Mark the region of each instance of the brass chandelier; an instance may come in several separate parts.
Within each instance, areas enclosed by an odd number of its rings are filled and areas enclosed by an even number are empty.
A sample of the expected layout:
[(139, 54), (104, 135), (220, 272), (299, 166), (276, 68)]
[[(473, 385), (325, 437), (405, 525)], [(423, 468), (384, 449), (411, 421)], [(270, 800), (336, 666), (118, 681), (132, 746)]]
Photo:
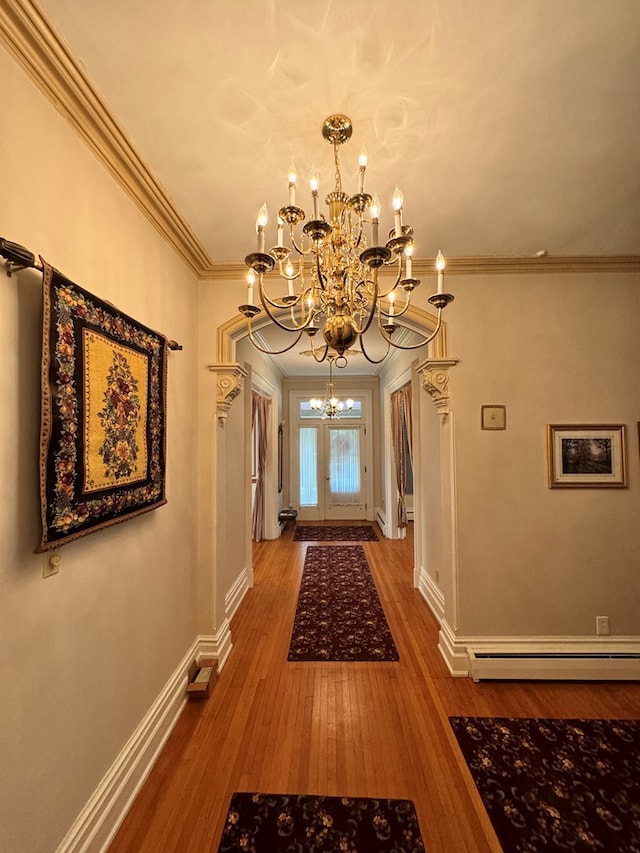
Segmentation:
[[(318, 178), (314, 169), (310, 177), (312, 215), (298, 234), (297, 226), (307, 218), (305, 211), (296, 204), (296, 171), (292, 164), (288, 178), (288, 204), (278, 211), (277, 245), (265, 252), (265, 230), (268, 219), (266, 204), (259, 211), (256, 223), (257, 250), (246, 257), (248, 289), (247, 302), (238, 309), (247, 319), (250, 339), (258, 350), (271, 355), (281, 354), (293, 348), (305, 332), (309, 336), (312, 355), (318, 363), (330, 358), (339, 367), (346, 366), (348, 350), (357, 342), (368, 361), (375, 364), (381, 363), (393, 347), (405, 350), (421, 348), (435, 338), (441, 327), (443, 310), (455, 297), (443, 291), (445, 261), (440, 251), (437, 256), (437, 293), (427, 299), (437, 310), (436, 329), (416, 343), (403, 345), (392, 339), (398, 319), (408, 311), (413, 290), (421, 283), (412, 274), (413, 228), (403, 223), (403, 195), (397, 187), (393, 197), (394, 226), (385, 245), (379, 244), (380, 201), (365, 191), (366, 150), (359, 154), (358, 192), (351, 196), (343, 190), (338, 148), (352, 137), (352, 122), (346, 115), (337, 114), (327, 117), (322, 128), (323, 137), (334, 147), (335, 187), (326, 197), (327, 213), (320, 212)], [(263, 309), (276, 326), (295, 335), (293, 342), (280, 350), (270, 350), (254, 338), (252, 321)], [(375, 321), (387, 348), (380, 358), (374, 359), (367, 353), (364, 336)], [(265, 278), (276, 266), (286, 289), (284, 295), (273, 298), (266, 293)], [(396, 277), (386, 291), (380, 291), (379, 270), (389, 267)], [(321, 329), (324, 345), (314, 346), (314, 337)], [(257, 282), (260, 308), (254, 301), (254, 289)], [(284, 246), (284, 233), (287, 226), (290, 246)]]
[(343, 402), (336, 397), (332, 375), (332, 369), (335, 355), (328, 355), (327, 358), (329, 362), (329, 379), (323, 400), (315, 398), (310, 399), (309, 405), (312, 411), (318, 416), (323, 419), (335, 419), (340, 418), (345, 411), (351, 411), (354, 406), (354, 399), (348, 399)]

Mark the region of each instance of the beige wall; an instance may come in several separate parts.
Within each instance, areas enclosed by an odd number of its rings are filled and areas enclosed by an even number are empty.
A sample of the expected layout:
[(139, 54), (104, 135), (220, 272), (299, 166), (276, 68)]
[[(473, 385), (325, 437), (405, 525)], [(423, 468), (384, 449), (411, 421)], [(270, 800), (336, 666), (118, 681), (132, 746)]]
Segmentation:
[(0, 626), (0, 756), (0, 848), (16, 853), (54, 850), (195, 639), (195, 548), (193, 501), (195, 471), (193, 403), (196, 396), (197, 283), (187, 269), (13, 60), (0, 48), (0, 78), (13, 106), (0, 112), (0, 161), (2, 165), (1, 235), (41, 253), (71, 279), (184, 345), (184, 351), (170, 354), (168, 371), (167, 506), (62, 547), (60, 574), (43, 581), (43, 557), (32, 553), (39, 540), (38, 454), (41, 275), (28, 271), (12, 278), (0, 274), (0, 399)]
[[(472, 636), (532, 636), (595, 635), (595, 615), (609, 615), (612, 635), (640, 635), (640, 483), (638, 477), (638, 448), (640, 336), (636, 328), (640, 314), (640, 277), (630, 274), (448, 278), (456, 300), (448, 309), (450, 353), (460, 360), (450, 373), (452, 424), (455, 444), (459, 611), (459, 634)], [(546, 424), (627, 424), (628, 489), (548, 489), (546, 473)], [(506, 431), (480, 430), (481, 404), (504, 404), (507, 408)]]

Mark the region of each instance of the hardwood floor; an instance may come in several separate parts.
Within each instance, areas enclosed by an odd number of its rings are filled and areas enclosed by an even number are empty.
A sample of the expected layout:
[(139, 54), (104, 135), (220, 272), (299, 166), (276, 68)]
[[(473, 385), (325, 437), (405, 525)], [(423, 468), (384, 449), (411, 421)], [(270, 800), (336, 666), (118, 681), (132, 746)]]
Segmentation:
[(413, 540), (363, 543), (400, 656), (399, 663), (288, 663), (286, 658), (307, 542), (293, 542), (291, 524), (280, 540), (255, 544), (253, 585), (232, 622), (233, 650), (208, 701), (189, 703), (110, 848), (110, 853), (216, 853), (231, 793), (241, 791), (407, 798), (414, 801), (428, 853), (497, 853), (501, 850), (456, 744), (447, 719), (449, 715), (569, 717), (640, 717), (640, 683), (618, 683), (474, 682), (450, 677), (436, 646), (438, 625), (420, 593), (412, 587)]

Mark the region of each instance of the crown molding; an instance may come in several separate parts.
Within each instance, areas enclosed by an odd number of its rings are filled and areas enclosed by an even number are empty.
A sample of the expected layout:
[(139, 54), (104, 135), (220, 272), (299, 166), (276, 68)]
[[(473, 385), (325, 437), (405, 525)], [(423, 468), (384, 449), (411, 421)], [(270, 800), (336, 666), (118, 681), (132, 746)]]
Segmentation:
[[(111, 173), (165, 239), (201, 280), (225, 281), (245, 279), (246, 267), (243, 263), (214, 263), (166, 191), (140, 156), (94, 84), (32, 0), (12, 0), (0, 5), (0, 39), (44, 93)], [(446, 257), (446, 273), (456, 275), (583, 273), (640, 273), (640, 255), (595, 256)], [(435, 258), (414, 259), (414, 271), (425, 278), (434, 274)]]
[[(604, 256), (596, 255), (574, 256), (532, 256), (494, 257), (490, 256), (447, 258), (446, 271), (457, 275), (510, 274), (540, 274), (559, 273), (640, 272), (640, 255), (624, 255)], [(435, 257), (428, 268), (431, 273), (435, 266)]]
[[(539, 274), (562, 273), (640, 273), (640, 255), (595, 256), (586, 256), (530, 257), (526, 256), (500, 257), (492, 256), (456, 257), (446, 256), (446, 274), (451, 275)], [(219, 263), (201, 271), (200, 276), (201, 280), (225, 280), (244, 279), (247, 270), (246, 265), (239, 263)], [(435, 282), (435, 258), (414, 259), (413, 265), (416, 275), (426, 278), (432, 274)]]
[(92, 81), (61, 40), (43, 14), (31, 0), (12, 0), (10, 4), (0, 3), (0, 38), (38, 86), (103, 163), (160, 233), (197, 275), (211, 267), (212, 261), (184, 218), (176, 208), (168, 194), (139, 155)]

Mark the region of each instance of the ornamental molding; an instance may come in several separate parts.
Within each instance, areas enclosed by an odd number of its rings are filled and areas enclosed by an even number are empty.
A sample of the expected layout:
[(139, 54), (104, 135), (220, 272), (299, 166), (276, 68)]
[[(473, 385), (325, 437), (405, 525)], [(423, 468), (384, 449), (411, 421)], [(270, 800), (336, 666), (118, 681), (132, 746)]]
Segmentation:
[(243, 389), (244, 380), (248, 372), (238, 364), (221, 363), (207, 364), (208, 370), (216, 374), (217, 378), (216, 391), (216, 407), (217, 415), (221, 427), (225, 426), (227, 417), (233, 402)]
[(449, 380), (449, 370), (458, 363), (458, 359), (429, 359), (417, 367), (422, 386), (432, 399), (435, 406), (442, 425), (446, 423), (450, 411)]

